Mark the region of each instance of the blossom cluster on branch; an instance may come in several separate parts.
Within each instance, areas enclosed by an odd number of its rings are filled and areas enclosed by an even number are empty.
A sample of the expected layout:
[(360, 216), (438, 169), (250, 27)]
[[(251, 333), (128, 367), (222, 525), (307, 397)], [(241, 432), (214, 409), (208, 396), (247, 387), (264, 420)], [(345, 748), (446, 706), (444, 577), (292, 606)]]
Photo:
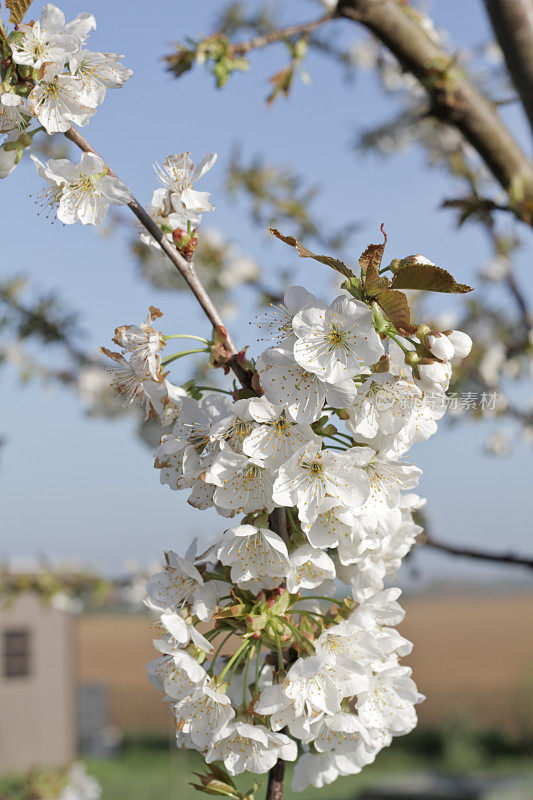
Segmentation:
[[(85, 127), (105, 98), (107, 89), (121, 88), (133, 73), (121, 63), (122, 56), (115, 53), (91, 52), (85, 45), (90, 32), (97, 27), (94, 15), (84, 12), (67, 24), (63, 11), (51, 4), (45, 4), (39, 21), (19, 24), (7, 37), (3, 29), (0, 47), (3, 55), (0, 92), (0, 134), (6, 135), (0, 150), (0, 177), (7, 177), (21, 160), (24, 150), (32, 144), (33, 136), (41, 131), (51, 134), (67, 132), (73, 123)], [(91, 153), (84, 153), (78, 166), (65, 159), (50, 159), (45, 166), (32, 154), (39, 175), (51, 185), (36, 201), (56, 212), (58, 219), (64, 223), (99, 224), (104, 219), (110, 204), (122, 205), (131, 201), (131, 194), (123, 183), (111, 175), (103, 159)], [(31, 130), (32, 122), (40, 123)]]
[[(405, 294), (392, 287), (424, 284), (435, 291), (468, 291), (447, 273), (419, 255), (380, 267), (385, 245), (370, 245), (360, 258), (360, 278), (341, 262), (313, 254), (297, 241), (273, 231), (303, 257), (312, 257), (344, 274), (343, 294), (327, 304), (299, 285), (287, 288), (282, 303), (254, 320), (268, 346), (252, 361), (242, 351), (235, 356), (226, 352), (217, 329), (210, 340), (187, 334), (164, 335), (155, 325), (162, 312), (151, 307), (146, 323), (117, 327), (114, 340), (122, 352), (103, 351), (113, 359), (114, 387), (161, 422), (162, 436), (154, 457), (162, 485), (189, 491), (188, 503), (199, 509), (214, 507), (223, 518), (236, 519), (202, 555), (194, 543), (183, 557), (169, 550), (164, 569), (148, 580), (146, 604), (157, 614), (155, 646), (161, 655), (148, 666), (149, 677), (172, 705), (178, 746), (200, 750), (207, 763), (223, 762), (227, 793), (231, 795), (232, 777), (247, 770), (261, 775), (281, 760), (296, 761), (292, 788), (320, 787), (341, 775), (356, 774), (398, 735), (408, 733), (416, 724), (415, 705), (423, 699), (402, 660), (412, 646), (394, 627), (403, 619), (398, 589), (385, 587), (422, 530), (412, 515), (425, 502), (413, 492), (422, 471), (402, 459), (413, 443), (429, 439), (445, 411), (451, 365), (467, 355), (472, 341), (461, 331), (437, 331), (411, 322)], [(212, 366), (235, 371), (240, 380), (227, 390), (172, 383), (166, 370), (177, 358), (204, 351)], [(164, 348), (180, 337), (200, 340), (204, 346), (164, 356)], [(202, 778), (202, 786), (221, 779), (220, 766)]]
[[(192, 265), (202, 215), (214, 210), (208, 193), (193, 186), (217, 160), (211, 152), (195, 167), (188, 152), (169, 156), (155, 171), (163, 186), (154, 192), (148, 214), (71, 124), (86, 125), (109, 88), (119, 88), (131, 75), (116, 54), (90, 53), (83, 46), (95, 24), (92, 15), (82, 14), (68, 24), (59, 8), (47, 4), (38, 23), (20, 24), (8, 36), (2, 31), (2, 127), (13, 138), (1, 148), (16, 163), (38, 129), (65, 133), (85, 151), (78, 166), (63, 158), (36, 165), (39, 173), (50, 185), (45, 198), (64, 223), (100, 224), (111, 204), (128, 204), (146, 230), (145, 242), (163, 251), (178, 269), (214, 327), (211, 338), (185, 333), (163, 334), (159, 329), (160, 310), (150, 306), (145, 323), (117, 327), (113, 341), (120, 351), (102, 350), (109, 357), (114, 386), (127, 404), (138, 403), (162, 429), (154, 460), (162, 483), (189, 492), (188, 503), (199, 509), (214, 507), (230, 526), (200, 555), (194, 542), (183, 557), (169, 550), (163, 570), (148, 580), (146, 603), (157, 615), (155, 646), (161, 655), (147, 667), (151, 680), (166, 696), (175, 716), (177, 745), (201, 751), (211, 771), (199, 778), (205, 790), (236, 797), (232, 777), (247, 770), (261, 775), (280, 761), (295, 761), (293, 789), (332, 783), (338, 776), (358, 773), (385, 746), (417, 725), (415, 705), (423, 699), (402, 660), (412, 649), (395, 627), (403, 618), (398, 589), (386, 586), (422, 530), (412, 515), (425, 502), (414, 492), (422, 471), (402, 459), (414, 443), (429, 439), (443, 414), (453, 364), (468, 355), (472, 343), (465, 333), (412, 322), (407, 290), (458, 293), (470, 292), (447, 272), (418, 254), (382, 265), (386, 241), (366, 247), (356, 271), (332, 256), (315, 254), (293, 237), (270, 231), (304, 258), (324, 264), (343, 276), (342, 294), (327, 303), (299, 285), (288, 288), (280, 305), (256, 321), (268, 344), (255, 360), (236, 348)], [(179, 358), (205, 352), (211, 366), (237, 378), (229, 389), (171, 382), (167, 368)], [(166, 355), (163, 349), (176, 339), (192, 339), (197, 346)], [(26, 131), (35, 116), (41, 127)]]

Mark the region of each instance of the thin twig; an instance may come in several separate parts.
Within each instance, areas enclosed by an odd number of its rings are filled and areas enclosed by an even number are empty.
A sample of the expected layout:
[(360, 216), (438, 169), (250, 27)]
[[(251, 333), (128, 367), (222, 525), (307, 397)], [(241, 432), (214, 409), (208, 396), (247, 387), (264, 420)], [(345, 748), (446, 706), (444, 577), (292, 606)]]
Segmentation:
[(492, 553), (469, 548), (465, 548), (453, 546), (434, 539), (426, 534), (424, 538), (424, 544), (437, 550), (453, 555), (479, 560), (523, 566), (533, 570), (533, 559), (526, 558), (509, 553)]
[(324, 24), (332, 19), (332, 14), (328, 13), (315, 20), (305, 23), (297, 24), (274, 30), (265, 34), (257, 36), (246, 42), (238, 43), (232, 46), (232, 54), (239, 56), (244, 55), (252, 50), (260, 49), (277, 42), (286, 40), (299, 35), (306, 35), (313, 32)]
[[(237, 349), (224, 324), (221, 316), (195, 271), (194, 265), (185, 258), (168, 240), (140, 203), (134, 197), (128, 205), (143, 226), (151, 235), (183, 277), (199, 303), (207, 317), (214, 327), (225, 333), (226, 339), (226, 346), (229, 352), (233, 354), (237, 353)], [(73, 125), (64, 135), (83, 151), (102, 157), (89, 143)], [(108, 167), (110, 174), (117, 177), (113, 171)]]

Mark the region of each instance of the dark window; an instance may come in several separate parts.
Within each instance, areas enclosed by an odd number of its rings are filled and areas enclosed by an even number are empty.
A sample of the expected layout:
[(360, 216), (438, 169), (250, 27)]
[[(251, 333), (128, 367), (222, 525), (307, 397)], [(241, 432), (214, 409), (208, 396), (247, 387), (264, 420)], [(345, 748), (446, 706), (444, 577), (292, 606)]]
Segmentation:
[(4, 631), (3, 636), (3, 673), (5, 677), (26, 677), (30, 675), (30, 635), (29, 631), (22, 629), (9, 629)]

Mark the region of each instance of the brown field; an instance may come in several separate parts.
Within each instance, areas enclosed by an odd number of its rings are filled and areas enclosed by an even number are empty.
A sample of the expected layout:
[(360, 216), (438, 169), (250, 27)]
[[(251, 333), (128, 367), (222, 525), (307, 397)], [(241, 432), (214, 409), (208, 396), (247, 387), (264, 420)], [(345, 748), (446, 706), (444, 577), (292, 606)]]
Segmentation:
[[(421, 723), (435, 725), (459, 717), (483, 725), (518, 730), (531, 724), (533, 705), (533, 594), (514, 595), (415, 597), (405, 600), (406, 618), (399, 630), (415, 644), (413, 652), (404, 662), (412, 666), (418, 688), (427, 695), (427, 701), (419, 707)], [(145, 677), (144, 665), (157, 655), (152, 647), (148, 616), (102, 615), (82, 616), (78, 622), (78, 661), (80, 682), (99, 682), (109, 689), (111, 720), (125, 730), (167, 730), (169, 722), (168, 708)]]

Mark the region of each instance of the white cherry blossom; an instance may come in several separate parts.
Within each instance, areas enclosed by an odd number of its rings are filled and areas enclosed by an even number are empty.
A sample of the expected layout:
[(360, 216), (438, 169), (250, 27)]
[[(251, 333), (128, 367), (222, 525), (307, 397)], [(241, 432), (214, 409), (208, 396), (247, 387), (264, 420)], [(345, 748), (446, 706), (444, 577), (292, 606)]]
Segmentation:
[(317, 587), (327, 580), (334, 580), (336, 575), (334, 563), (330, 557), (323, 551), (306, 544), (293, 551), (290, 556), (290, 570), (287, 576), (287, 588), (290, 593), (296, 593), (303, 589), (312, 589)]
[(367, 746), (370, 746), (371, 739), (367, 729), (361, 722), (357, 715), (345, 712), (340, 712), (331, 716), (325, 716), (322, 720), (314, 740), (314, 746), (318, 752), (325, 752), (346, 753), (352, 755), (358, 755), (361, 761), (360, 767), (367, 763), (368, 753)]
[(197, 615), (200, 620), (209, 619), (213, 614), (216, 603), (224, 584), (217, 580), (204, 581), (202, 575), (190, 560), (181, 557), (170, 550), (166, 555), (167, 564), (163, 570), (150, 577), (147, 583), (147, 602), (151, 608), (161, 611), (177, 611), (187, 604), (191, 606), (193, 614)]
[(414, 704), (424, 701), (424, 696), (419, 693), (416, 686), (410, 676), (412, 671), (408, 667), (392, 666), (373, 675), (369, 689), (360, 693), (358, 697), (357, 706), (359, 717), (364, 725), (370, 728), (384, 729), (394, 735), (401, 735), (407, 733), (416, 726), (417, 718)]
[(146, 668), (150, 679), (154, 686), (165, 693), (175, 701), (180, 701), (191, 695), (195, 688), (207, 680), (206, 672), (200, 664), (186, 652), (179, 652), (173, 655), (162, 656), (149, 663)]
[(373, 326), (371, 313), (367, 304), (340, 295), (329, 307), (324, 304), (318, 304), (304, 308), (293, 319), (293, 329), (297, 337), (294, 347), (294, 358), (305, 370), (315, 373), (323, 380), (333, 383), (338, 383), (353, 377), (363, 369), (378, 361), (384, 351), (381, 341)]
[(289, 507), (297, 506), (301, 522), (311, 525), (314, 522), (326, 497), (331, 497), (343, 506), (360, 506), (367, 500), (370, 490), (370, 484), (366, 473), (361, 467), (365, 465), (372, 453), (368, 448), (353, 447), (348, 451), (339, 453), (322, 449), (320, 444), (311, 442), (280, 467), (273, 489), (273, 498), (276, 503)]
[(265, 510), (269, 512), (273, 510), (275, 504), (272, 498), (272, 492), (273, 480), (271, 472), (265, 468), (264, 462), (258, 458), (251, 458), (227, 449), (220, 451), (205, 473), (204, 480), (216, 486), (213, 497), (214, 503), (217, 507), (234, 513), (238, 512), (246, 514)]
[(261, 458), (269, 469), (275, 469), (285, 462), (310, 441), (318, 440), (309, 425), (295, 424), (285, 417), (283, 410), (274, 406), (264, 397), (250, 399), (248, 407), (249, 415), (260, 425), (254, 426), (242, 443), (243, 452), (248, 456)]
[[(170, 612), (162, 613), (159, 622), (153, 624), (153, 628), (158, 637), (153, 639), (153, 645), (161, 653), (174, 656), (192, 643), (197, 648), (207, 653), (212, 652), (212, 647), (208, 640), (199, 632), (193, 623), (191, 615), (185, 610), (178, 613)], [(152, 607), (149, 600), (144, 600), (148, 606)]]
[(421, 392), (415, 385), (388, 373), (377, 373), (370, 376), (358, 389), (358, 394), (350, 410), (350, 421), (349, 430), (353, 431), (355, 437), (359, 434), (370, 439), (380, 432), (387, 435), (396, 434), (407, 425), (412, 415), (415, 400), (421, 397)]
[(80, 50), (70, 58), (69, 65), (72, 76), (80, 79), (85, 95), (91, 98), (99, 105), (103, 102), (107, 88), (120, 88), (133, 74), (132, 70), (125, 67), (120, 61), (124, 56), (112, 53), (91, 52), (87, 50)]
[(333, 782), (339, 777), (340, 772), (336, 765), (334, 756), (329, 753), (303, 753), (296, 762), (291, 785), (292, 790), (296, 792), (300, 792), (313, 785), (316, 788), (320, 788)]
[(275, 406), (283, 407), (287, 416), (298, 423), (312, 423), (318, 419), (325, 403), (335, 408), (344, 408), (350, 405), (356, 397), (357, 391), (355, 384), (350, 380), (339, 382), (334, 385), (323, 381), (317, 375), (302, 368), (291, 355), (280, 349), (270, 348), (261, 354), (256, 365), (266, 398)]
[(101, 348), (102, 353), (112, 360), (113, 364), (106, 364), (106, 369), (114, 375), (112, 383), (115, 389), (124, 399), (124, 406), (137, 402), (145, 407), (145, 420), (154, 414), (158, 419), (163, 416), (165, 404), (168, 400), (168, 391), (166, 383), (162, 378), (154, 379), (154, 375), (157, 371), (157, 367), (145, 360), (132, 359), (128, 362), (122, 354), (110, 351), (105, 348)]
[(24, 113), (26, 109), (23, 98), (16, 94), (4, 92), (0, 96), (0, 135), (15, 130), (19, 130), (25, 127), (29, 119), (29, 115)]
[(148, 360), (159, 352), (163, 344), (160, 333), (154, 328), (152, 324), (161, 314), (158, 309), (151, 307), (149, 310), (146, 321), (138, 325), (124, 325), (116, 328), (113, 340), (119, 347), (131, 353), (140, 360)]
[(455, 349), (450, 339), (446, 335), (439, 332), (433, 332), (423, 338), (424, 343), (430, 352), (439, 359), (446, 362), (449, 361), (454, 357)]
[(17, 37), (12, 45), (12, 56), (15, 63), (39, 69), (43, 64), (51, 62), (62, 68), (70, 56), (79, 49), (80, 41), (78, 37), (74, 32), (76, 20), (72, 21), (70, 30), (65, 31), (65, 16), (61, 10), (52, 4), (46, 4), (43, 9), (40, 20), (35, 22), (31, 25), (23, 23), (19, 25), (19, 31), (21, 35)]
[(175, 705), (174, 710), (177, 732), (182, 731), (189, 735), (191, 741), (196, 748), (203, 751), (212, 745), (214, 741), (224, 733), (230, 720), (235, 716), (235, 712), (231, 705), (230, 700), (225, 693), (223, 686), (217, 686), (213, 681), (197, 687), (189, 697)]
[(110, 205), (125, 205), (133, 199), (131, 193), (124, 183), (117, 178), (108, 174), (108, 169), (103, 159), (91, 153), (83, 153), (79, 164), (75, 165), (67, 159), (50, 159), (45, 167), (32, 155), (40, 174), (46, 176), (54, 190), (60, 187), (57, 218), (65, 224), (72, 224), (79, 220), (83, 225), (89, 224), (98, 225), (104, 220)]
[(171, 202), (173, 209), (187, 219), (194, 220), (199, 213), (213, 212), (214, 207), (209, 199), (210, 193), (205, 191), (201, 192), (194, 189), (193, 184), (209, 171), (215, 164), (217, 157), (217, 153), (207, 153), (195, 167), (188, 152), (177, 155), (168, 155), (162, 166), (156, 164), (156, 174), (161, 182), (171, 193)]
[(354, 664), (349, 670), (329, 658), (322, 655), (314, 655), (306, 658), (299, 658), (290, 668), (282, 684), (283, 692), (291, 702), (297, 714), (334, 714), (341, 710), (340, 702), (343, 698), (357, 694), (365, 689), (369, 684), (366, 671)]
[(372, 660), (380, 655), (380, 651), (373, 640), (372, 635), (350, 619), (329, 627), (319, 636), (316, 642), (316, 654), (334, 659), (336, 663), (341, 664), (348, 669), (362, 669), (364, 675), (368, 676), (368, 668)]
[(223, 736), (212, 744), (205, 758), (207, 763), (222, 760), (230, 775), (238, 775), (245, 771), (261, 774), (269, 771), (280, 758), (286, 761), (294, 761), (297, 756), (297, 744), (287, 736), (281, 733), (274, 733), (264, 726), (238, 721), (228, 725)]
[[(168, 188), (160, 187), (153, 191), (151, 202), (147, 208), (147, 212), (162, 231), (169, 242), (173, 242), (172, 235), (173, 231), (177, 229), (186, 230), (189, 222), (193, 228), (198, 227), (201, 221), (201, 214), (194, 215), (190, 212), (185, 213), (175, 210), (172, 204), (172, 195)], [(157, 251), (162, 252), (161, 247), (151, 234), (143, 229), (140, 236), (142, 242)]]
[(231, 579), (242, 588), (247, 589), (256, 594), (262, 589), (272, 589), (280, 585), (289, 572), (289, 559), (286, 545), (279, 535), (266, 528), (260, 528), (250, 525), (242, 525), (225, 531), (222, 541), (217, 553), (217, 557), (223, 564), (231, 567)]
[(87, 105), (87, 99), (83, 94), (83, 87), (81, 81), (66, 74), (61, 74), (61, 68), (53, 64), (46, 65), (43, 76), (31, 92), (28, 98), (28, 108), (36, 117), (49, 134), (68, 131), (72, 122), (79, 126), (84, 126), (88, 124), (89, 120), (95, 113), (96, 104), (92, 105)]
[(294, 316), (305, 307), (317, 303), (317, 298), (301, 286), (291, 286), (286, 289), (283, 299), (283, 303), (279, 305), (272, 305), (271, 310), (256, 317), (254, 321), (258, 328), (265, 332), (265, 340), (273, 341), (275, 347), (281, 347), (291, 353), (296, 339), (292, 324)]
[(379, 458), (379, 455), (367, 448), (372, 456), (365, 466), (365, 470), (370, 482), (370, 499), (375, 502), (384, 502), (393, 508), (400, 503), (400, 491), (414, 488), (417, 484), (422, 472), (418, 467), (400, 462)]

